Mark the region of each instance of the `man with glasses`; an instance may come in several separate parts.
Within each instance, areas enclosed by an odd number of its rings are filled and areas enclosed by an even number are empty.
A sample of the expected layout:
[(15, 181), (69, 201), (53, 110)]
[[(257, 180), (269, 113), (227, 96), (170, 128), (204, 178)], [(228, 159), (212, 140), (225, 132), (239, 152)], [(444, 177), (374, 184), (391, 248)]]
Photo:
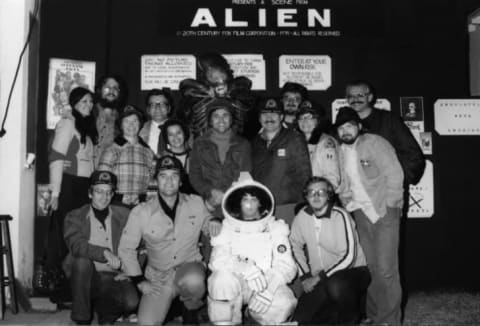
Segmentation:
[(153, 89), (148, 92), (146, 98), (146, 111), (151, 119), (146, 122), (141, 130), (139, 135), (149, 146), (156, 155), (157, 157), (166, 149), (166, 145), (161, 133), (161, 127), (166, 122), (173, 112), (173, 99), (169, 89), (165, 88), (161, 89)]
[(395, 150), (404, 172), (406, 185), (410, 184), (414, 185), (418, 183), (423, 175), (425, 167), (425, 158), (419, 145), (408, 128), (399, 116), (391, 112), (374, 108), (375, 98), (373, 87), (367, 81), (358, 80), (347, 83), (346, 90), (346, 98), (349, 105), (357, 112), (361, 119), (363, 128), (367, 132), (377, 134), (388, 140)]
[(359, 323), (362, 312), (361, 300), (366, 292), (370, 278), (363, 251), (360, 246), (354, 222), (346, 210), (334, 205), (334, 187), (327, 178), (315, 176), (309, 179), (303, 192), (308, 205), (297, 214), (293, 222), (290, 237), (293, 253), (299, 267), (302, 290), (293, 320), (301, 324), (316, 324)]
[(372, 278), (368, 291), (366, 312), (369, 320), (376, 324), (383, 323), (393, 325), (399, 325), (401, 321), (401, 301), (402, 293), (400, 283), (398, 260), (400, 218), (403, 205), (403, 194), (404, 174), (394, 149), (389, 142), (382, 137), (374, 134), (362, 133), (362, 121), (356, 111), (349, 107), (342, 107), (339, 111), (334, 125), (341, 143), (340, 150), (340, 164), (344, 172), (338, 192), (344, 206), (354, 216), (360, 240)]
[(117, 178), (112, 172), (98, 170), (93, 172), (90, 178), (89, 196), (91, 203), (69, 213), (66, 217), (64, 225), (64, 236), (69, 252), (64, 265), (68, 266), (67, 273), (70, 277), (73, 302), (71, 318), (76, 324), (90, 324), (93, 316), (92, 308), (97, 312), (99, 324), (112, 324), (122, 315), (128, 315), (136, 310), (139, 299), (135, 286), (119, 273), (121, 262), (117, 255), (120, 238), (128, 218), (129, 210), (123, 207), (115, 206), (110, 204), (116, 185)]

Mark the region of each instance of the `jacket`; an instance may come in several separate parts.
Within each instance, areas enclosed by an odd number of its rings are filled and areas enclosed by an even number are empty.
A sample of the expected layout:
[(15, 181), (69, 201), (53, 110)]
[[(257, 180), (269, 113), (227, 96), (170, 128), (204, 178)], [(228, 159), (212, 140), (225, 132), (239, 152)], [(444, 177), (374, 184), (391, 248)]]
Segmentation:
[(132, 210), (120, 241), (118, 252), (123, 264), (123, 270), (129, 276), (143, 275), (137, 257), (136, 250), (141, 240), (145, 241), (148, 259), (148, 266), (158, 271), (168, 271), (183, 263), (188, 262), (203, 261), (198, 245), (200, 231), (208, 235), (208, 226), (211, 216), (207, 210), (202, 199), (198, 196), (179, 193), (179, 199), (174, 221), (163, 211), (157, 195), (146, 203), (141, 203)]
[(252, 168), (251, 159), (251, 148), (249, 142), (242, 137), (234, 133), (232, 135), (230, 146), (227, 152), (223, 165), (220, 161), (217, 147), (210, 138), (210, 131), (207, 132), (195, 140), (193, 148), (190, 154), (190, 168), (189, 175), (191, 184), (196, 191), (205, 198), (209, 198), (211, 189), (218, 189), (225, 192), (239, 176), (241, 171), (250, 172)]
[[(152, 123), (151, 119), (144, 124), (142, 128), (139, 132), (139, 137), (147, 144), (149, 144), (150, 132), (152, 124)], [(160, 133), (159, 136), (157, 148), (151, 148), (151, 149), (156, 155), (156, 156), (160, 157), (162, 152), (166, 150), (167, 147), (163, 138)]]
[(365, 266), (366, 262), (364, 254), (359, 242), (358, 235), (355, 229), (355, 223), (346, 210), (335, 206), (331, 207), (327, 218), (320, 218), (321, 224), (320, 234), (318, 240), (314, 223), (316, 218), (307, 206), (298, 213), (293, 221), (290, 236), (290, 240), (295, 259), (300, 269), (300, 275), (302, 278), (318, 274), (323, 271), (328, 277), (338, 271), (345, 269), (354, 267)]
[(312, 174), (307, 144), (303, 135), (296, 131), (282, 127), (271, 143), (267, 148), (267, 143), (259, 133), (252, 141), (252, 150), (253, 178), (257, 181), (261, 182), (271, 190), (275, 198), (276, 205), (290, 204), (299, 202), (302, 198), (302, 191), (305, 184), (308, 179)]
[[(103, 253), (106, 248), (90, 244), (89, 245), (90, 233), (90, 219), (95, 217), (92, 211), (90, 203), (68, 213), (64, 222), (64, 236), (65, 242), (69, 251), (69, 255), (75, 257), (84, 257), (99, 262), (104, 263), (106, 262)], [(114, 255), (118, 255), (118, 246), (122, 232), (127, 222), (129, 211), (128, 209), (120, 206), (110, 205), (112, 247)], [(67, 256), (68, 261), (72, 258)]]
[[(380, 217), (385, 216), (387, 207), (398, 208), (403, 208), (403, 188), (404, 174), (395, 152), (391, 144), (382, 137), (374, 134), (361, 134), (353, 145), (357, 152), (358, 161), (357, 164), (361, 182), (367, 193), (376, 211)], [(352, 198), (349, 181), (347, 177), (343, 177), (339, 192), (340, 197), (345, 207)], [(347, 145), (342, 144), (340, 152), (340, 162), (342, 170), (342, 176), (346, 176), (345, 167), (345, 159), (342, 147)]]
[(312, 175), (317, 176), (324, 177), (330, 181), (335, 189), (337, 189), (340, 183), (340, 176), (339, 155), (338, 153), (339, 149), (339, 145), (335, 139), (335, 138), (325, 133), (324, 132), (321, 136), (319, 141), (314, 147), (313, 153), (311, 153)]
[(408, 128), (400, 117), (388, 111), (373, 108), (369, 116), (362, 120), (363, 131), (379, 135), (386, 139), (394, 148), (403, 170), (406, 184), (410, 184), (414, 185), (418, 183), (423, 175), (425, 167), (425, 158), (419, 145)]

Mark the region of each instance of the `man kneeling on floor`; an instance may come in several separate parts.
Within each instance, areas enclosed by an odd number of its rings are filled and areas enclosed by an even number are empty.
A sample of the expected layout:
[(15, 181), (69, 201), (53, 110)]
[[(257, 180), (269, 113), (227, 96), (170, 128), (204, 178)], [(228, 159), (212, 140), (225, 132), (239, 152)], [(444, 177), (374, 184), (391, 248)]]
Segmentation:
[(257, 322), (263, 325), (279, 324), (286, 321), (295, 308), (297, 301), (292, 291), (285, 285), (295, 277), (297, 268), (293, 259), (288, 238), (289, 230), (288, 225), (282, 220), (276, 220), (272, 214), (275, 206), (273, 196), (269, 190), (261, 184), (250, 179), (237, 183), (226, 192), (222, 202), (222, 207), (225, 217), (220, 234), (212, 239), (213, 250), (209, 266), (213, 272), (208, 281), (208, 311), (211, 322), (215, 324), (241, 324), (243, 304), (248, 304), (247, 314)]
[(119, 273), (121, 262), (117, 255), (119, 240), (128, 218), (129, 210), (123, 207), (115, 206), (110, 204), (116, 185), (116, 176), (109, 171), (94, 171), (90, 178), (90, 184), (89, 195), (91, 203), (69, 213), (66, 217), (64, 227), (64, 238), (69, 250), (67, 275), (70, 273), (73, 302), (71, 318), (76, 324), (90, 324), (92, 319), (92, 307), (98, 313), (98, 324), (111, 324), (123, 315), (127, 315), (136, 310), (139, 299), (137, 291), (133, 284)]

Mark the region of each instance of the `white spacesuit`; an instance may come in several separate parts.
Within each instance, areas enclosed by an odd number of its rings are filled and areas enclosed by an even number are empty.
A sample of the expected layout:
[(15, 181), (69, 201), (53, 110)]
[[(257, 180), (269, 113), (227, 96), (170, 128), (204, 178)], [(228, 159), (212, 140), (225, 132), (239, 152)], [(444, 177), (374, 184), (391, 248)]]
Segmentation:
[[(297, 300), (287, 284), (296, 276), (297, 268), (292, 256), (290, 244), (288, 239), (289, 231), (288, 225), (282, 220), (276, 220), (272, 214), (275, 206), (273, 196), (269, 190), (261, 184), (250, 179), (238, 183), (233, 186), (225, 193), (222, 203), (222, 208), (225, 217), (220, 234), (212, 239), (213, 250), (209, 264), (212, 274), (208, 280), (208, 309), (210, 320), (215, 324), (240, 324), (242, 320), (242, 308), (244, 304), (248, 304), (248, 314), (259, 323), (265, 325), (279, 324), (285, 322), (295, 309)], [(247, 211), (252, 208), (250, 199), (254, 200), (253, 208), (258, 213), (255, 219), (246, 218), (244, 212), (244, 206)]]

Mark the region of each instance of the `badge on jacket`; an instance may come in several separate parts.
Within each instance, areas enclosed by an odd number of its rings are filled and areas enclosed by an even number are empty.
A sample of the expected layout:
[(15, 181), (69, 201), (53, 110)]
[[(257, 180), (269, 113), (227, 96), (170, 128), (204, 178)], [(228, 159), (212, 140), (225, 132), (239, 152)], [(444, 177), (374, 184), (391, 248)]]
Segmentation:
[(286, 157), (286, 149), (282, 148), (281, 148), (277, 150), (277, 156), (280, 157)]

